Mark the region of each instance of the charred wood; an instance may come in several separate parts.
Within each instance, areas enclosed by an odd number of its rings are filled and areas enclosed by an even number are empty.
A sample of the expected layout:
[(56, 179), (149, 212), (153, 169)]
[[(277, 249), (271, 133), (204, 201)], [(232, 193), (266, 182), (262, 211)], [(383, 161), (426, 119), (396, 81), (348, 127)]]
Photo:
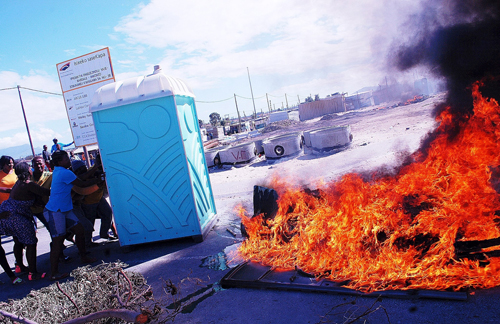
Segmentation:
[(483, 240), (467, 241), (458, 241), (454, 243), (455, 249), (457, 253), (465, 253), (480, 252), (482, 249), (494, 246), (500, 245), (500, 238), (496, 238), (494, 239)]

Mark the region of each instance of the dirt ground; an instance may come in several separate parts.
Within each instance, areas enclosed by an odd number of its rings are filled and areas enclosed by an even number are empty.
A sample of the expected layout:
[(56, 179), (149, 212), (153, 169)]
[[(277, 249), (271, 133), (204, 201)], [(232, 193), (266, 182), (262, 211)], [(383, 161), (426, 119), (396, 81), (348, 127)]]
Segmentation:
[(332, 181), (344, 174), (352, 172), (362, 172), (376, 169), (384, 166), (388, 168), (397, 166), (404, 154), (413, 152), (419, 147), (421, 139), (436, 126), (432, 113), (435, 104), (441, 102), (445, 95), (439, 94), (419, 103), (406, 106), (390, 107), (383, 105), (331, 115), (324, 119), (320, 117), (303, 122), (297, 122), (291, 125), (272, 132), (267, 132), (250, 140), (257, 140), (293, 132), (316, 129), (321, 127), (350, 125), (353, 138), (351, 145), (343, 151), (334, 154), (328, 153), (301, 154), (276, 160), (268, 161), (263, 157), (244, 165), (211, 170), (211, 182), (215, 192), (223, 192), (225, 187), (231, 184), (231, 193), (252, 190), (254, 184), (263, 184), (272, 174), (277, 174), (281, 177), (290, 177), (296, 182), (311, 186), (318, 181)]

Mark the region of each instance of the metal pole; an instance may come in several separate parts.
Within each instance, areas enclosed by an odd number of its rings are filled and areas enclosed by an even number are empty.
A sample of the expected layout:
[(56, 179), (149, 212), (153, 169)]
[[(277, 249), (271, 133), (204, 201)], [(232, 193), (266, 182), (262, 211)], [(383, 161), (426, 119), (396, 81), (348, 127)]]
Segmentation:
[(19, 95), (21, 105), (24, 118), (27, 130), (28, 135), (31, 148), (32, 152), (33, 158), (35, 157), (35, 153), (33, 145), (27, 120), (26, 116), (22, 99), (20, 91), (20, 86), (18, 85), (17, 87)]
[(234, 94), (236, 109), (237, 111), (239, 124), (238, 125), (238, 133), (241, 133), (241, 119), (240, 114), (238, 108), (236, 96), (236, 94)]
[(86, 146), (83, 146), (83, 152), (85, 160), (85, 163), (88, 169), (89, 168), (91, 167), (90, 162), (89, 154)]
[(268, 108), (270, 114), (271, 112), (270, 107), (270, 103), (268, 98), (268, 94), (266, 92), (266, 97)]
[(255, 104), (254, 99), (253, 93), (252, 86), (250, 78), (249, 71), (248, 67), (247, 66), (247, 70), (249, 81), (251, 92), (253, 104), (254, 110), (254, 118), (256, 118), (257, 117)]

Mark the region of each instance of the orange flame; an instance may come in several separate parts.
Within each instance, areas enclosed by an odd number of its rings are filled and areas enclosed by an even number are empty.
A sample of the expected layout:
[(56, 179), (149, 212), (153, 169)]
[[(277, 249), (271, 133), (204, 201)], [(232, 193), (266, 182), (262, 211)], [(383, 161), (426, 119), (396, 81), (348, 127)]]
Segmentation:
[(279, 192), (279, 210), (274, 219), (264, 219), (262, 214), (249, 219), (242, 208), (238, 211), (249, 237), (241, 246), (240, 252), (244, 258), (280, 269), (293, 269), (297, 267), (320, 278), (325, 278), (336, 281), (348, 281), (347, 287), (367, 292), (391, 289), (448, 289), (459, 290), (466, 287), (485, 288), (500, 285), (500, 257), (488, 257), (486, 262), (456, 257), (454, 242), (500, 238), (499, 217), (494, 214), (500, 209), (500, 196), (493, 187), (495, 179), (492, 175), (500, 160), (500, 108), (497, 101), (484, 99), (479, 91), (480, 82), (472, 86), (475, 113), (462, 125), (460, 133), (450, 141), (443, 133), (450, 126), (453, 117), (448, 108), (436, 118), (440, 123), (436, 131), (438, 135), (432, 142), (426, 156), (418, 151), (412, 156), (415, 162), (402, 168), (397, 175), (369, 182), (354, 174), (346, 174), (337, 182), (321, 187), (317, 194), (307, 193), (297, 187), (275, 180), (273, 187)]

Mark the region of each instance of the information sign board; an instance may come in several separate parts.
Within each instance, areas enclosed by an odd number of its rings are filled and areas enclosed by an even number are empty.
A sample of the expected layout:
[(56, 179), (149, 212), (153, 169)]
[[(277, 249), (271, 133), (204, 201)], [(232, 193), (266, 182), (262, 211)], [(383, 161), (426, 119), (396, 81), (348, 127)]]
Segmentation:
[(97, 143), (92, 115), (89, 111), (89, 107), (95, 90), (108, 83), (114, 82), (115, 80), (108, 47), (100, 50), (89, 53), (61, 63), (57, 64), (57, 69), (65, 103), (70, 126), (76, 147), (89, 145)]

